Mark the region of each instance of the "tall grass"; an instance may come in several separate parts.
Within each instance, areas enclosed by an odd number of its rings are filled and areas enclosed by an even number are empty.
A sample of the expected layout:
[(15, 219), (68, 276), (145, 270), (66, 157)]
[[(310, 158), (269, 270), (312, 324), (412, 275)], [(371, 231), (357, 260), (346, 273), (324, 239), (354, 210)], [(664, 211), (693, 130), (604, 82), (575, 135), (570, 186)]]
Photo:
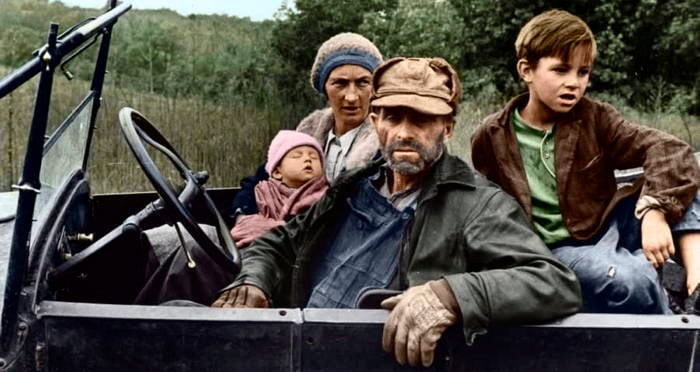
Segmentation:
[[(193, 170), (207, 170), (210, 175), (209, 187), (235, 186), (242, 177), (252, 173), (264, 160), (268, 143), (277, 131), (282, 128), (288, 117), (300, 117), (300, 108), (286, 106), (281, 100), (270, 100), (257, 104), (241, 101), (214, 103), (194, 98), (173, 99), (151, 94), (135, 92), (119, 88), (110, 83), (105, 86), (102, 105), (98, 115), (88, 165), (88, 171), (93, 192), (100, 193), (151, 190), (150, 186), (128, 148), (121, 132), (118, 120), (118, 113), (121, 108), (128, 106), (138, 111), (151, 121), (170, 142)], [(29, 82), (0, 101), (0, 190), (6, 191), (19, 177), (32, 116), (36, 83)], [(64, 120), (87, 93), (89, 86), (86, 82), (74, 81), (67, 83), (63, 77), (56, 75), (49, 117), (49, 134)], [(172, 178), (175, 172), (162, 157), (154, 154), (157, 163), (166, 177)]]
[[(314, 107), (289, 107), (283, 97), (271, 97), (259, 103), (252, 103), (245, 100), (214, 103), (195, 98), (172, 99), (152, 94), (135, 92), (116, 86), (108, 80), (94, 135), (88, 168), (93, 193), (125, 192), (150, 190), (151, 187), (130, 152), (119, 128), (118, 111), (125, 106), (132, 107), (146, 117), (161, 131), (192, 169), (209, 171), (210, 179), (207, 185), (214, 187), (236, 186), (241, 178), (251, 174), (264, 160), (269, 142), (276, 132), (289, 122), (289, 117), (300, 118)], [(36, 84), (34, 80), (0, 101), (0, 190), (7, 190), (19, 177), (32, 114)], [(700, 144), (700, 121), (698, 117), (680, 115), (661, 111), (647, 112), (629, 107), (614, 97), (601, 97), (612, 103), (630, 120), (669, 132), (690, 143), (697, 150)], [(461, 102), (454, 136), (447, 142), (450, 152), (468, 160), (470, 156), (470, 136), (483, 118), (503, 106), (506, 98), (485, 97)], [(74, 81), (68, 82), (61, 76), (56, 75), (49, 119), (50, 130), (56, 127), (82, 99), (88, 90), (87, 82)], [(165, 176), (171, 179), (177, 178), (175, 173), (159, 155), (155, 157)], [(1, 68), (2, 76), (9, 71)]]
[[(217, 105), (197, 99), (184, 99), (176, 100), (148, 94), (133, 93), (106, 101), (101, 114), (102, 124), (96, 128), (89, 168), (94, 189), (99, 192), (115, 192), (150, 189), (141, 171), (127, 147), (117, 121), (118, 111), (127, 105), (142, 113), (169, 141), (193, 170), (205, 170), (210, 174), (209, 186), (233, 186), (244, 176), (252, 173), (264, 159), (268, 143), (281, 126), (285, 109), (279, 105), (269, 104), (259, 107), (241, 102), (230, 102), (225, 105)], [(177, 178), (174, 169), (161, 157), (151, 152), (164, 175), (169, 178)]]

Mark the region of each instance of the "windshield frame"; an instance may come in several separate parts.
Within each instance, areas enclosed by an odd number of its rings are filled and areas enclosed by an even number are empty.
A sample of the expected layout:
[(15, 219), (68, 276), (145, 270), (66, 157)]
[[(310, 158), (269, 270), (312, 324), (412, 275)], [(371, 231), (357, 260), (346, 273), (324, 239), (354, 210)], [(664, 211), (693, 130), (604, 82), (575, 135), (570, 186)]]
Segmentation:
[[(18, 347), (17, 331), (21, 297), (29, 262), (29, 250), (31, 240), (40, 238), (31, 234), (34, 217), (34, 209), (37, 196), (40, 192), (39, 176), (44, 150), (49, 108), (52, 95), (54, 72), (64, 59), (71, 59), (89, 48), (80, 48), (92, 38), (100, 37), (99, 50), (94, 66), (90, 91), (94, 92), (89, 122), (88, 139), (86, 145), (88, 151), (97, 113), (99, 109), (111, 38), (112, 28), (119, 18), (131, 8), (130, 4), (117, 5), (117, 0), (110, 0), (110, 10), (76, 29), (71, 27), (69, 35), (58, 35), (58, 24), (51, 23), (46, 44), (29, 61), (0, 81), (0, 99), (34, 76), (39, 74), (39, 81), (31, 126), (20, 181), (11, 187), (19, 191), (19, 195), (9, 255), (0, 328), (0, 348), (5, 351)], [(87, 163), (83, 161), (82, 167)]]
[[(98, 92), (91, 90), (51, 135), (44, 145), (40, 172), (39, 177), (41, 193), (37, 195), (37, 199), (34, 208), (34, 224), (40, 224), (45, 214), (44, 208), (50, 204), (55, 192), (65, 182), (67, 177), (75, 171), (81, 169), (84, 173), (89, 150), (90, 139), (94, 123), (91, 119), (95, 108), (95, 102)], [(52, 151), (60, 151), (59, 146), (67, 143), (72, 144), (78, 143), (81, 148), (68, 155), (81, 155), (67, 161), (64, 153), (52, 154)], [(64, 145), (63, 149), (70, 149), (71, 145)]]

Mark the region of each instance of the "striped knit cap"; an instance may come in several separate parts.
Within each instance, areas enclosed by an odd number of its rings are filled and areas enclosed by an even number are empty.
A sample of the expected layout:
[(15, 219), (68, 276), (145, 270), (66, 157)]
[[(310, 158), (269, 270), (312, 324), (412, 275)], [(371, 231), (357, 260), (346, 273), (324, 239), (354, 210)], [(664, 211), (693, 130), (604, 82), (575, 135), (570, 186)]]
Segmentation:
[(382, 62), (382, 55), (375, 45), (370, 41), (361, 35), (354, 33), (340, 33), (325, 41), (318, 50), (311, 72), (310, 80), (313, 88), (320, 93), (324, 95), (324, 86), (327, 79), (332, 70), (339, 66), (348, 64), (361, 66), (371, 72)]

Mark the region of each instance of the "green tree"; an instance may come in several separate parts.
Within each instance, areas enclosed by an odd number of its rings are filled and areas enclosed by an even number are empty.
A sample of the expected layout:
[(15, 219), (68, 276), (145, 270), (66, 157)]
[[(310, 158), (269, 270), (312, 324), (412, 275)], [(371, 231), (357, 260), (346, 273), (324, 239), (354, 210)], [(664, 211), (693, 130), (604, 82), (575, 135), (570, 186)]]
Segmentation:
[(398, 6), (387, 11), (367, 13), (358, 31), (374, 41), (387, 58), (397, 56), (432, 56), (444, 58), (456, 66), (462, 56), (462, 51), (465, 40), (465, 33), (464, 26), (452, 4), (444, 1), (426, 0), (399, 0)]
[(385, 12), (397, 6), (399, 0), (372, 0), (364, 1), (342, 0), (333, 1), (321, 0), (296, 0), (294, 8), (285, 8), (278, 14), (278, 21), (273, 30), (272, 45), (281, 62), (279, 73), (275, 78), (279, 87), (279, 92), (293, 104), (300, 107), (299, 113), (290, 117), (286, 126), (291, 127), (305, 114), (313, 107), (320, 104), (317, 94), (309, 86), (309, 71), (313, 63), (317, 49), (326, 40), (339, 32), (358, 32), (366, 13)]
[(544, 1), (518, 0), (450, 0), (465, 25), (466, 34), (461, 68), (468, 74), (477, 66), (486, 71), (470, 74), (474, 77), (485, 76), (501, 91), (511, 95), (517, 76), (514, 70), (515, 65), (513, 43), (521, 26), (533, 16), (543, 11), (554, 8), (567, 10), (581, 17), (590, 26), (598, 41), (599, 53), (592, 79), (592, 91), (608, 92), (625, 97), (638, 105), (646, 104), (650, 95), (658, 97), (654, 92), (662, 87), (671, 88), (680, 93), (670, 94), (661, 104), (666, 105), (676, 101), (680, 111), (698, 113), (697, 91), (699, 76), (698, 70), (700, 42), (697, 36), (700, 31), (700, 1), (642, 0)]
[(129, 25), (123, 28), (120, 33), (116, 34), (111, 63), (112, 69), (117, 75), (116, 81), (127, 84), (134, 88), (153, 93), (167, 93), (168, 82), (167, 77), (173, 61), (179, 58), (178, 51), (181, 50), (175, 40), (161, 24), (154, 21), (134, 18), (123, 21)]

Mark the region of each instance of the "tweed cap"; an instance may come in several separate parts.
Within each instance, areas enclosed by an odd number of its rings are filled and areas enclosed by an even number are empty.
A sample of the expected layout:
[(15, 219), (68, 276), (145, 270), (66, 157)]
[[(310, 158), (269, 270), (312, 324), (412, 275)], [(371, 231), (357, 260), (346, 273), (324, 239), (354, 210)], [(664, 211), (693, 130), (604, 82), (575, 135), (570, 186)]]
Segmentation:
[(363, 36), (355, 33), (346, 32), (335, 35), (323, 43), (318, 50), (311, 70), (310, 79), (312, 87), (321, 94), (324, 94), (324, 86), (327, 79), (332, 70), (339, 66), (348, 64), (361, 66), (371, 72), (381, 63), (383, 59), (381, 53), (373, 43)]
[(437, 115), (456, 114), (458, 104), (461, 97), (461, 85), (457, 73), (448, 62), (441, 58), (409, 58), (399, 57), (387, 61), (377, 68), (373, 76), (371, 105), (375, 107), (389, 107), (406, 106), (424, 114)]

